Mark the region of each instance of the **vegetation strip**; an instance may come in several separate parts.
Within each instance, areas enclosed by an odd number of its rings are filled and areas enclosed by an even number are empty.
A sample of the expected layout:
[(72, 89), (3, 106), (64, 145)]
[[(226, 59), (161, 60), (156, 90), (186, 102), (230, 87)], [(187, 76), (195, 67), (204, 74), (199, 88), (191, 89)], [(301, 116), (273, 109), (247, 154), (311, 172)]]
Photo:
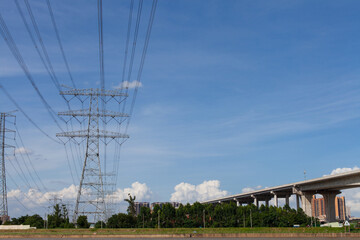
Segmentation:
[(153, 234), (117, 234), (113, 235), (111, 234), (98, 234), (94, 233), (90, 235), (86, 234), (73, 234), (69, 235), (65, 234), (34, 234), (12, 235), (0, 235), (0, 239), (3, 238), (67, 238), (153, 238), (151, 239), (158, 238), (262, 238), (260, 237), (267, 238), (356, 238), (356, 239), (360, 238), (360, 233), (250, 233), (216, 234)]

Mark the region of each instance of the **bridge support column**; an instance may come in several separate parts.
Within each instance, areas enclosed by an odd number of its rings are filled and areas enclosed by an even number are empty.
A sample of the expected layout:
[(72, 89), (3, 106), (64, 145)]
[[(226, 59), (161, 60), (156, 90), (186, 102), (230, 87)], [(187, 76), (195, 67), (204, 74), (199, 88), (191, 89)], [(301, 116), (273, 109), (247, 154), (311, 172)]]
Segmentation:
[(336, 221), (335, 204), (335, 199), (337, 194), (342, 193), (339, 191), (328, 191), (320, 194), (324, 197), (325, 210), (326, 216), (326, 221), (328, 222), (332, 222)]
[(289, 199), (289, 195), (286, 195), (285, 201), (286, 199), (285, 204), (289, 206), (290, 206)]
[(278, 198), (277, 194), (273, 191), (269, 192), (274, 196), (274, 206), (277, 207), (278, 207)]
[(300, 197), (297, 193), (296, 195), (296, 209), (297, 211), (300, 207)]
[(268, 207), (269, 207), (269, 199), (266, 199), (265, 202), (265, 206)]
[(252, 195), (251, 196), (254, 200), (254, 204), (258, 209), (259, 207), (259, 201), (256, 196)]
[(241, 205), (237, 199), (235, 197), (234, 200), (236, 203), (237, 207), (241, 206)]
[(304, 192), (301, 196), (301, 200), (302, 208), (306, 215), (308, 215), (310, 218), (312, 215), (312, 208), (311, 204), (312, 198), (314, 194), (315, 193), (309, 192)]

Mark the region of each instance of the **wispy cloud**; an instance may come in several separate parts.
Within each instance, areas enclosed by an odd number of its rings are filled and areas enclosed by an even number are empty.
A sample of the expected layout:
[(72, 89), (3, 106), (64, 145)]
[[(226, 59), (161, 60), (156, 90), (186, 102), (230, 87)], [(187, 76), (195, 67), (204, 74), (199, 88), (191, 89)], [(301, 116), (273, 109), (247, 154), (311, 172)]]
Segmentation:
[(131, 89), (135, 88), (139, 88), (143, 86), (142, 83), (136, 80), (130, 82), (129, 81), (125, 81), (116, 86), (112, 87), (116, 89), (127, 88)]

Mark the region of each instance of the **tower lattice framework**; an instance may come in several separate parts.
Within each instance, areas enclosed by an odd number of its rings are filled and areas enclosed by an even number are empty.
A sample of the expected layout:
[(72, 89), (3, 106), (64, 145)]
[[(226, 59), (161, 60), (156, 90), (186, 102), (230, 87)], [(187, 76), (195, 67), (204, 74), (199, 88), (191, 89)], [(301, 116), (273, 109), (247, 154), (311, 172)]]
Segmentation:
[(106, 174), (102, 171), (101, 167), (100, 140), (105, 144), (114, 139), (119, 145), (130, 136), (117, 132), (113, 132), (100, 129), (100, 123), (103, 122), (103, 128), (105, 128), (109, 120), (114, 119), (120, 124), (124, 118), (129, 116), (123, 113), (107, 110), (105, 105), (114, 99), (119, 105), (128, 95), (119, 90), (89, 89), (71, 89), (66, 91), (61, 91), (60, 94), (71, 99), (78, 98), (82, 103), (89, 101), (89, 109), (71, 110), (64, 112), (60, 112), (59, 115), (77, 119), (78, 121), (87, 123), (87, 128), (82, 130), (58, 133), (56, 137), (65, 137), (73, 140), (80, 139), (80, 141), (85, 141), (85, 153), (82, 171), (76, 201), (73, 220), (76, 221), (79, 215), (91, 215), (94, 221), (105, 221), (107, 215), (106, 202), (106, 194), (105, 187), (108, 183), (104, 182), (104, 178)]
[(15, 116), (8, 113), (0, 113), (0, 149), (1, 163), (0, 167), (1, 173), (0, 183), (2, 188), (0, 194), (0, 221), (3, 223), (9, 220), (7, 198), (6, 172), (5, 155), (6, 157), (5, 149), (10, 147), (12, 148), (15, 146), (12, 146), (6, 143), (6, 139), (10, 138), (5, 134), (9, 132), (14, 133), (16, 131), (9, 129), (6, 128), (6, 122), (7, 122), (6, 118), (13, 117), (15, 118)]

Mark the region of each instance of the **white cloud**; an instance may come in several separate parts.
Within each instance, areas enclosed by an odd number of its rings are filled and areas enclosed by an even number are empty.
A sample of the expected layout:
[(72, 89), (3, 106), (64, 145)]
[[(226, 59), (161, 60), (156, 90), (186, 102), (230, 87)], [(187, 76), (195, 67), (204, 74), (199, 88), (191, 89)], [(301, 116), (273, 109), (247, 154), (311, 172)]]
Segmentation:
[(7, 197), (9, 198), (13, 198), (16, 197), (16, 198), (20, 197), (22, 193), (21, 190), (17, 189), (13, 190), (12, 190), (7, 193)]
[(186, 203), (189, 202), (191, 203), (197, 201), (203, 201), (216, 198), (222, 197), (228, 195), (228, 192), (220, 189), (220, 181), (218, 180), (208, 180), (210, 181), (205, 181), (202, 183), (198, 185), (194, 185), (187, 183), (183, 182), (175, 186), (175, 189), (174, 187), (175, 192), (171, 194), (171, 196), (170, 201)]
[(136, 80), (130, 82), (129, 81), (125, 81), (114, 87), (115, 88), (129, 88), (129, 89), (142, 87), (143, 86), (142, 83)]
[(58, 191), (51, 191), (43, 193), (36, 189), (30, 189), (26, 192), (22, 192), (21, 190), (17, 189), (9, 191), (8, 196), (8, 198), (16, 198), (22, 202), (28, 207), (32, 207), (37, 204), (41, 204), (48, 203), (49, 199), (53, 198), (55, 196), (63, 200), (72, 200), (76, 198), (78, 187), (74, 185), (70, 185), (70, 186)]
[(131, 188), (118, 189), (109, 197), (112, 197), (116, 202), (120, 202), (127, 198), (129, 193), (133, 196), (136, 196), (136, 200), (134, 201), (148, 201), (150, 200), (152, 196), (152, 192), (148, 186), (144, 183), (134, 182), (131, 186)]
[[(49, 200), (53, 199), (55, 197), (59, 198), (65, 202), (75, 202), (77, 195), (78, 191), (78, 187), (72, 184), (68, 187), (62, 189), (58, 191), (51, 191), (43, 193), (36, 189), (30, 189), (26, 192), (24, 192), (19, 189), (13, 189), (8, 192), (8, 198), (14, 209), (21, 205), (19, 205), (18, 200), (26, 207), (37, 213), (42, 214), (39, 212), (44, 210), (41, 207), (46, 207), (50, 204)], [(117, 189), (111, 196), (115, 203), (119, 203), (117, 211), (126, 211), (127, 204), (123, 200), (128, 197), (129, 192), (132, 196), (136, 196), (136, 201), (150, 201), (152, 196), (152, 192), (148, 186), (144, 183), (134, 182), (131, 187), (122, 189)], [(107, 201), (110, 201), (110, 196), (107, 196)], [(17, 214), (24, 214), (24, 212), (20, 212)], [(24, 207), (20, 207), (21, 210)]]
[(331, 175), (333, 175), (347, 172), (357, 170), (358, 170), (360, 169), (356, 166), (352, 168), (345, 168), (347, 167), (343, 168), (338, 168), (333, 170), (330, 174)]
[(242, 193), (252, 192), (263, 188), (260, 184), (259, 186), (253, 187), (246, 187), (242, 189)]
[(15, 154), (27, 154), (25, 153), (29, 154), (32, 154), (32, 151), (29, 149), (22, 147), (18, 148), (15, 149)]

